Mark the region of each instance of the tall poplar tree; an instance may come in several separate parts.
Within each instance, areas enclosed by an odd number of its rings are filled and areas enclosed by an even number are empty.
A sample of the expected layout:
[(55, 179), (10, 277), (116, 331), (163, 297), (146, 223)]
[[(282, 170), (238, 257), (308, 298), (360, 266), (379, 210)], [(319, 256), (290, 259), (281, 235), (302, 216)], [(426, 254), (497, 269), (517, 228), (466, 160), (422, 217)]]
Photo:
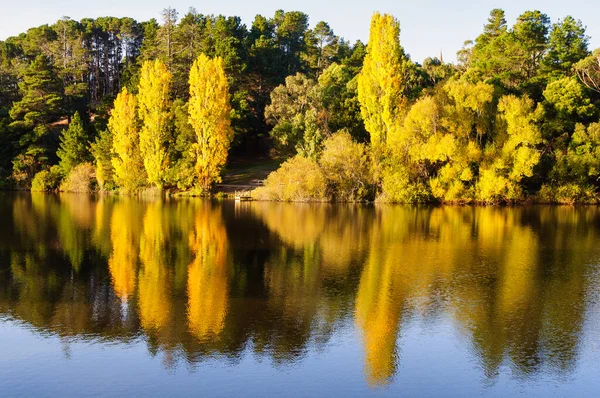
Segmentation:
[(124, 192), (134, 192), (144, 185), (146, 180), (146, 176), (139, 148), (139, 139), (137, 115), (137, 101), (134, 95), (128, 92), (124, 87), (115, 100), (113, 109), (108, 123), (108, 127), (113, 137), (113, 149), (114, 155), (112, 162), (114, 169), (116, 183)]
[(231, 108), (229, 100), (228, 82), (225, 73), (222, 59), (218, 57), (212, 59), (201, 53), (192, 66), (189, 79), (190, 87), (189, 114), (189, 120), (195, 131), (196, 141), (190, 148), (191, 155), (195, 160), (195, 171), (198, 187), (204, 190), (209, 190), (212, 184), (220, 181), (220, 172), (226, 161), (233, 134), (230, 123), (230, 116)]
[(138, 93), (138, 113), (142, 124), (139, 138), (140, 142), (140, 149), (144, 165), (148, 178), (148, 182), (162, 189), (167, 159), (167, 152), (166, 145), (168, 138), (168, 127), (171, 103), (169, 97), (169, 88), (172, 77), (165, 64), (159, 60), (143, 62)]
[(358, 96), (366, 129), (370, 133), (372, 145), (376, 147), (386, 143), (387, 137), (393, 130), (401, 113), (406, 104), (404, 74), (403, 72), (407, 61), (399, 41), (400, 26), (398, 21), (390, 15), (375, 13), (371, 19), (370, 36), (367, 51), (362, 70), (358, 77)]

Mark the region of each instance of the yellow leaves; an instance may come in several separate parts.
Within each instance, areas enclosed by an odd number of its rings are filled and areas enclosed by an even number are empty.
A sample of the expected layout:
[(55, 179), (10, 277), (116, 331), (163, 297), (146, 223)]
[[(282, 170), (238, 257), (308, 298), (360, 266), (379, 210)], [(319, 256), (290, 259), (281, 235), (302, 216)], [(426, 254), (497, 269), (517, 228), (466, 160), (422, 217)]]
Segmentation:
[(419, 154), (415, 153), (414, 145), (424, 142), (432, 135), (438, 131), (440, 113), (440, 109), (435, 99), (430, 96), (425, 96), (417, 101), (409, 110), (404, 120), (403, 126), (397, 126), (389, 133), (387, 145), (391, 152), (397, 157), (402, 158), (410, 151), (412, 157), (421, 158)]
[(511, 151), (520, 144), (532, 145), (536, 145), (542, 142), (542, 137), (540, 131), (534, 123), (535, 115), (533, 105), (533, 101), (527, 97), (517, 97), (513, 95), (508, 95), (501, 98), (499, 103), (498, 108), (507, 124), (507, 132), (509, 136), (509, 140), (505, 146), (505, 151)]
[(462, 181), (468, 182), (473, 180), (474, 176), (472, 170), (469, 168), (465, 168), (460, 174), (459, 179)]
[[(111, 217), (110, 234), (110, 238), (112, 246), (112, 252), (108, 261), (111, 278), (115, 294), (119, 297), (122, 302), (126, 303), (130, 297), (134, 295), (137, 279), (136, 275), (137, 257), (138, 254), (137, 249), (138, 244), (134, 233), (133, 222), (131, 215), (131, 207), (123, 203), (117, 203), (114, 208)], [(99, 207), (107, 205), (100, 203)]]
[(340, 131), (328, 138), (324, 143), (324, 148), (320, 158), (319, 163), (328, 182), (329, 187), (336, 200), (341, 201), (347, 201), (362, 200), (366, 196), (368, 188), (372, 182), (371, 171), (369, 167), (370, 163), (367, 154), (366, 147), (362, 144), (354, 142), (348, 132), (344, 131)]
[(476, 112), (481, 113), (484, 107), (492, 101), (494, 92), (494, 86), (481, 82), (475, 84), (462, 80), (449, 81), (444, 87), (444, 89), (455, 102), (456, 109), (469, 109)]
[(139, 148), (138, 124), (136, 116), (137, 101), (134, 95), (129, 93), (125, 87), (124, 87), (115, 100), (113, 109), (108, 123), (108, 127), (113, 136), (113, 151), (115, 155), (112, 160), (117, 184), (126, 192), (132, 192), (137, 190), (144, 184), (146, 177)]
[(230, 125), (230, 114), (231, 110), (229, 99), (228, 85), (221, 57), (211, 59), (202, 53), (191, 67), (189, 81), (190, 85), (189, 120), (196, 133), (196, 142), (190, 149), (192, 156), (195, 160), (195, 170), (198, 186), (207, 191), (213, 183), (220, 181), (220, 171), (226, 161), (229, 147), (233, 137), (233, 132)]
[(525, 96), (520, 98), (513, 95), (501, 97), (498, 108), (506, 124), (506, 137), (500, 150), (490, 151), (487, 157), (495, 158), (492, 163), (482, 168), (480, 179), (478, 183), (477, 196), (479, 200), (489, 203), (501, 201), (518, 201), (524, 199), (524, 193), (521, 182), (524, 178), (533, 176), (535, 166), (540, 162), (541, 155), (536, 146), (543, 142), (541, 133), (535, 122), (535, 113), (532, 100)]
[(139, 136), (141, 154), (149, 182), (161, 188), (164, 179), (167, 157), (166, 142), (168, 138), (168, 123), (170, 116), (169, 86), (172, 79), (172, 75), (160, 60), (154, 61), (145, 61), (142, 66), (139, 87), (139, 92), (137, 97), (139, 105), (138, 111), (142, 126)]
[(167, 326), (171, 312), (171, 293), (169, 287), (170, 273), (165, 263), (166, 252), (165, 237), (165, 223), (161, 201), (148, 205), (143, 221), (143, 231), (140, 241), (140, 247), (139, 256), (142, 266), (139, 273), (139, 314), (142, 327), (147, 330), (157, 330)]
[(471, 168), (462, 161), (448, 163), (439, 170), (438, 175), (430, 180), (431, 193), (440, 201), (454, 203), (470, 203), (473, 199), (473, 194), (472, 181), (474, 177)]
[(192, 334), (201, 340), (217, 335), (223, 330), (225, 317), (227, 313), (227, 304), (229, 291), (228, 282), (229, 250), (226, 231), (220, 213), (209, 206), (202, 206), (196, 214), (194, 231), (190, 236), (190, 245), (195, 257), (193, 262), (189, 265), (187, 286), (188, 296), (188, 304), (187, 311), (189, 328)]
[(428, 160), (432, 162), (445, 161), (452, 159), (458, 151), (459, 144), (453, 135), (449, 134), (434, 134), (424, 144), (412, 146), (410, 149), (411, 157), (416, 160)]
[(479, 162), (481, 158), (482, 154), (482, 150), (481, 149), (475, 142), (471, 141), (469, 141), (468, 145), (467, 143), (466, 154), (467, 160), (473, 162)]
[(296, 201), (327, 200), (326, 193), (327, 181), (321, 169), (315, 160), (297, 155), (282, 164), (280, 168), (269, 175), (263, 187), (256, 189), (253, 193), (256, 197), (268, 200), (287, 201)]
[(425, 203), (430, 201), (429, 191), (426, 185), (422, 182), (413, 177), (414, 171), (400, 163), (387, 166), (383, 171), (382, 176), (382, 194), (376, 199), (381, 202), (396, 203)]
[(541, 156), (539, 151), (535, 149), (526, 146), (522, 146), (517, 149), (515, 154), (513, 156), (513, 167), (509, 177), (513, 180), (520, 181), (524, 177), (533, 177), (533, 168), (539, 163)]
[(490, 168), (491, 169), (485, 169), (480, 173), (480, 177), (477, 188), (478, 188), (477, 196), (479, 200), (492, 203), (497, 200), (501, 199), (501, 193), (504, 192), (509, 183), (506, 178), (498, 175), (495, 170)]
[(452, 102), (444, 107), (444, 116), (442, 125), (458, 137), (465, 138), (472, 138), (474, 127), (479, 138), (488, 133), (489, 126), (487, 122), (492, 116), (489, 109), (493, 99), (494, 90), (493, 86), (480, 82), (476, 84), (468, 82), (464, 80), (451, 80), (442, 87)]
[(406, 105), (406, 98), (403, 94), (404, 88), (403, 64), (406, 60), (400, 46), (399, 37), (400, 29), (398, 21), (390, 15), (375, 13), (371, 21), (370, 34), (367, 52), (361, 72), (358, 77), (358, 98), (361, 105), (361, 111), (364, 121), (366, 130), (370, 133), (372, 145), (376, 146), (386, 143), (388, 136), (394, 129)]

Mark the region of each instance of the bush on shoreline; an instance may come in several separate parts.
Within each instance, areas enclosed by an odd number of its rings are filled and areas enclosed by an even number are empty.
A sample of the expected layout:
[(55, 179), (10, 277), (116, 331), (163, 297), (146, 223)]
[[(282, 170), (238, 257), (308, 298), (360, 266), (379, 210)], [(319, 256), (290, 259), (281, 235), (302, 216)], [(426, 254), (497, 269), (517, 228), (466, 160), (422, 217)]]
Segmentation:
[(88, 193), (96, 191), (95, 185), (97, 185), (95, 177), (95, 167), (90, 163), (83, 163), (74, 167), (60, 185), (60, 192), (83, 193)]

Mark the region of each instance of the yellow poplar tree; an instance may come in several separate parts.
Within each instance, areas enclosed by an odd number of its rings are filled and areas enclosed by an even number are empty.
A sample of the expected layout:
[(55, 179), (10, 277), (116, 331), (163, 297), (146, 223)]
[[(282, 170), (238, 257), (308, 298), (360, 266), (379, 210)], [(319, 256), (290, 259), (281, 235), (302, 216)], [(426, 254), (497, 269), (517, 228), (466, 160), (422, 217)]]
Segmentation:
[(139, 104), (138, 112), (142, 125), (140, 132), (140, 149), (149, 183), (153, 184), (162, 189), (163, 181), (167, 160), (166, 142), (168, 138), (168, 123), (170, 116), (169, 88), (172, 77), (165, 64), (159, 60), (145, 61), (142, 66), (137, 99)]
[(144, 184), (146, 177), (139, 148), (139, 137), (136, 113), (137, 103), (135, 96), (127, 91), (128, 90), (124, 87), (115, 100), (113, 109), (107, 126), (113, 135), (113, 151), (115, 155), (112, 160), (117, 185), (126, 192), (132, 192), (137, 190)]
[(388, 136), (393, 133), (407, 101), (404, 95), (404, 80), (403, 71), (408, 61), (405, 56), (399, 41), (400, 27), (398, 21), (392, 15), (375, 13), (371, 21), (369, 42), (367, 48), (367, 52), (361, 72), (358, 77), (358, 97), (366, 129), (370, 134), (372, 146), (377, 146), (386, 143)]
[(194, 62), (190, 71), (189, 81), (190, 85), (189, 120), (195, 131), (196, 141), (190, 149), (191, 155), (195, 162), (195, 171), (198, 187), (208, 191), (213, 183), (220, 181), (220, 172), (227, 159), (228, 152), (233, 136), (233, 132), (230, 125), (230, 105), (227, 79), (225, 73), (222, 59), (218, 57), (211, 59), (202, 53)]

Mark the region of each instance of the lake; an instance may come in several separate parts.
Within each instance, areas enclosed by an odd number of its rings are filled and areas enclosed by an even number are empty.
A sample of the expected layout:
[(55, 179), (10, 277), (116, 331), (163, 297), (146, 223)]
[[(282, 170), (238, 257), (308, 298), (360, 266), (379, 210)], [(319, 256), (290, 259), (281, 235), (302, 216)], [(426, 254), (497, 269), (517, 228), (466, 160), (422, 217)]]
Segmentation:
[(597, 396), (600, 392), (600, 207), (431, 207), (217, 202), (197, 199), (136, 199), (77, 195), (17, 194), (0, 193), (0, 395), (5, 396), (350, 396)]

